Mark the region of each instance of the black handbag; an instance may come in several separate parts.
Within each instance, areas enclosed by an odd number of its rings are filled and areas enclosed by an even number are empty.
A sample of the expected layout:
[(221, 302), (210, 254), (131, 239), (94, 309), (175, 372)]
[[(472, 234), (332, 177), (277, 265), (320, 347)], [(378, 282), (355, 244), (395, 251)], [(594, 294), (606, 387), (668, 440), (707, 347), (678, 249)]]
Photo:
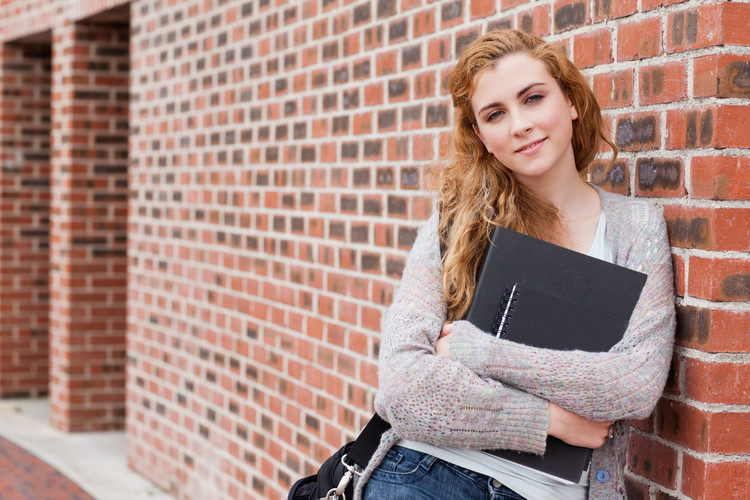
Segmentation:
[(348, 443), (338, 450), (322, 464), (317, 473), (297, 480), (292, 486), (288, 495), (288, 500), (343, 500), (353, 498), (353, 476), (361, 474), (354, 466), (364, 469), (379, 445), (381, 435), (390, 428), (390, 424), (381, 418), (378, 414), (374, 415), (360, 433), (356, 440)]

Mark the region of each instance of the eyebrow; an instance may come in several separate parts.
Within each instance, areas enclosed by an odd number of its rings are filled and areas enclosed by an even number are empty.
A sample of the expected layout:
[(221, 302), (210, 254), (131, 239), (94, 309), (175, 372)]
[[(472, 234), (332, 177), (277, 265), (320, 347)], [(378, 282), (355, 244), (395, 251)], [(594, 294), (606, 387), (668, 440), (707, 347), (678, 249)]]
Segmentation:
[[(543, 82), (537, 82), (529, 85), (520, 90), (517, 94), (519, 98), (525, 93), (532, 88), (538, 85), (543, 85)], [(501, 104), (497, 102), (493, 102), (486, 105), (480, 109), (477, 113), (477, 115), (481, 114), (481, 113), (486, 110), (497, 106)]]

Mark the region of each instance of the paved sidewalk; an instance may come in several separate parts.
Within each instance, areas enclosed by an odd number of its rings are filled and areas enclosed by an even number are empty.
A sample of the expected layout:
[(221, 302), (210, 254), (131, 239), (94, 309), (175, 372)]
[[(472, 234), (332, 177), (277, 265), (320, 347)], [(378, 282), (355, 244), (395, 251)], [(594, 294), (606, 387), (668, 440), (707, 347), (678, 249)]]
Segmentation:
[(0, 464), (9, 459), (14, 465), (13, 476), (8, 475), (0, 485), (0, 500), (119, 500), (174, 500), (173, 496), (163, 491), (127, 467), (125, 432), (66, 433), (53, 428), (48, 423), (49, 406), (46, 399), (11, 399), (0, 401), (0, 439)]

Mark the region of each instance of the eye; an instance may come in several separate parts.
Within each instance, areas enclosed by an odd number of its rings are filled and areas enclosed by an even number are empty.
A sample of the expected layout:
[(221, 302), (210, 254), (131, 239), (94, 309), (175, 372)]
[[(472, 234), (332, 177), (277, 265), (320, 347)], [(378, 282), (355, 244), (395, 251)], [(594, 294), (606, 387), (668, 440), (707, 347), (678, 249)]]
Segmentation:
[(543, 99), (545, 97), (541, 94), (532, 94), (527, 97), (526, 102), (529, 103), (534, 103), (539, 101)]
[(487, 115), (485, 119), (488, 122), (494, 121), (496, 119), (500, 117), (504, 114), (504, 112), (500, 110), (494, 110)]

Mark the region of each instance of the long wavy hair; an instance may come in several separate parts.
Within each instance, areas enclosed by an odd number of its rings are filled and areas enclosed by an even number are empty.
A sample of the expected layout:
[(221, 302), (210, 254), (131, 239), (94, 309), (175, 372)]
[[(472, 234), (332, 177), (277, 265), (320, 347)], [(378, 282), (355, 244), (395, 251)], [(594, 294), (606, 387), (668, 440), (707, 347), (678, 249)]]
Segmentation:
[(449, 321), (465, 317), (474, 292), (478, 265), (490, 239), (493, 227), (499, 225), (537, 238), (559, 243), (562, 235), (557, 210), (546, 200), (518, 182), (510, 171), (488, 152), (473, 128), (476, 124), (471, 102), (478, 76), (484, 71), (493, 68), (501, 58), (522, 51), (541, 61), (577, 110), (578, 118), (573, 121), (572, 142), (576, 168), (584, 177), (602, 142), (608, 144), (616, 158), (617, 149), (605, 134), (600, 108), (585, 78), (559, 48), (541, 39), (516, 30), (505, 29), (490, 32), (474, 41), (465, 48), (450, 75), (449, 86), (455, 110), (455, 122), (447, 152), (439, 177), (439, 199), (441, 210), (439, 229), (443, 255), (443, 283)]

